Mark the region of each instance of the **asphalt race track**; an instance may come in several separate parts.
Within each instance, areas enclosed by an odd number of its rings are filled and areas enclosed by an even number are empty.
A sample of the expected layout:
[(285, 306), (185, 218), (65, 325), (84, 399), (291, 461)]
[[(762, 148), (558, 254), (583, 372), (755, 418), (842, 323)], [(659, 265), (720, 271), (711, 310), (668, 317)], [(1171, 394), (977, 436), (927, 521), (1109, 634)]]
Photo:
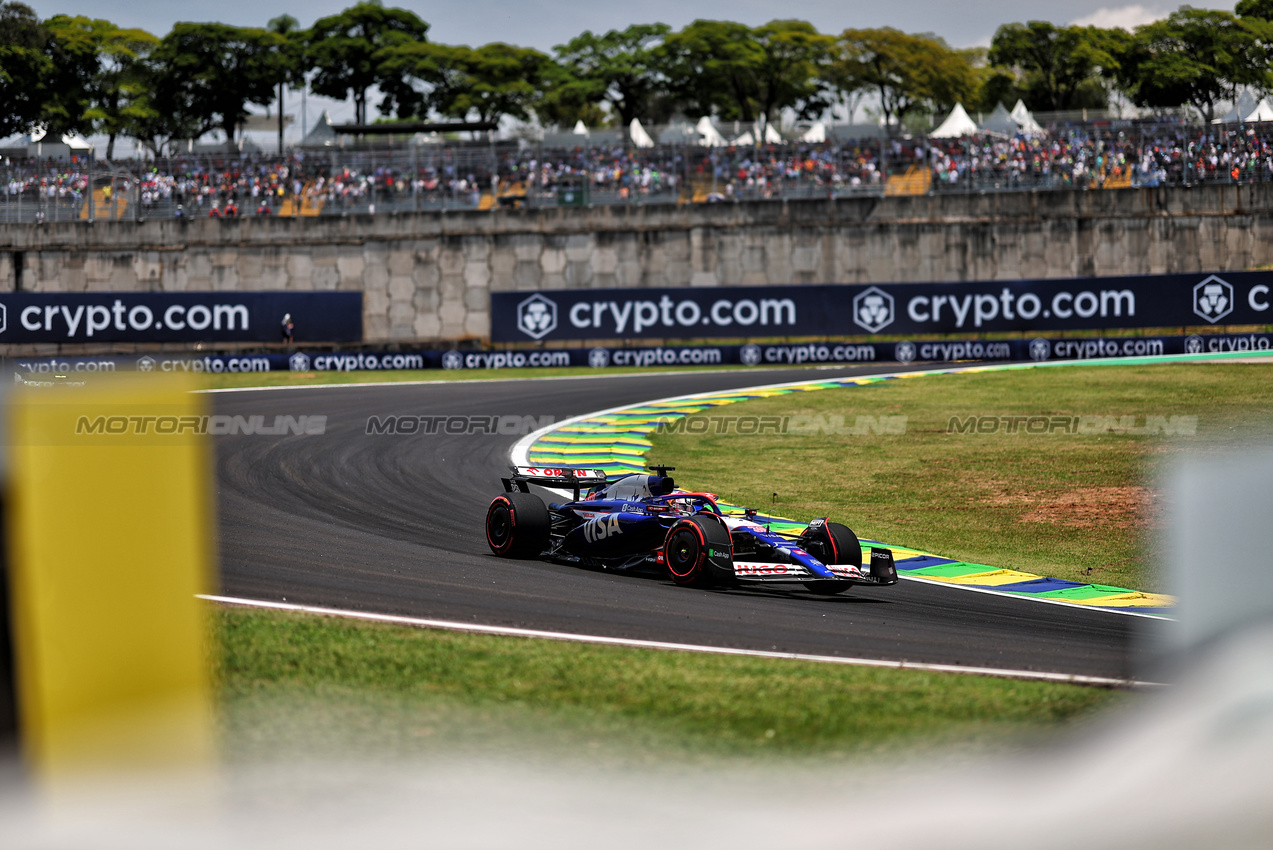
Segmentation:
[(216, 413), (249, 416), (327, 416), (324, 435), (231, 435), (216, 438), (221, 595), (498, 626), (736, 648), (1132, 679), (1138, 670), (1133, 650), (1138, 630), (1160, 627), (1158, 621), (1069, 606), (1038, 603), (906, 580), (891, 588), (859, 588), (837, 597), (817, 597), (799, 588), (699, 590), (681, 588), (662, 578), (612, 574), (532, 561), (507, 561), (490, 555), (482, 532), (486, 508), (507, 471), (509, 449), (519, 436), (365, 433), (368, 416), (549, 415), (557, 421), (600, 409), (679, 394), (880, 372), (876, 366), (827, 370), (761, 370), (578, 379), (509, 380), (222, 392), (211, 396)]

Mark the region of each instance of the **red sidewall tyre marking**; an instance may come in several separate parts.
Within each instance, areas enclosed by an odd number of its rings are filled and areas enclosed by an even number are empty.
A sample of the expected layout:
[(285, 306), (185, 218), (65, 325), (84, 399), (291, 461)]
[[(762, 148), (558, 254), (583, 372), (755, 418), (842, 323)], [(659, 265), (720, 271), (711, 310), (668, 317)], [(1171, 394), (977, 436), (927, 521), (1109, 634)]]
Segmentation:
[(700, 571), (707, 556), (707, 543), (701, 529), (695, 523), (685, 522), (676, 524), (670, 531), (667, 540), (667, 544), (671, 544), (674, 538), (680, 531), (692, 529), (699, 544), (697, 557), (691, 567), (683, 573), (676, 572), (674, 567), (672, 558), (665, 553), (665, 559), (669, 574), (678, 579), (690, 579)]
[(840, 554), (836, 545), (835, 538), (828, 525), (829, 519), (824, 517), (823, 522), (823, 530), (828, 541), (832, 556), (831, 564), (840, 564)]
[[(510, 549), (514, 538), (513, 531), (516, 525), (516, 517), (514, 508), (510, 500), (503, 496), (495, 498), (489, 508), (485, 530), (489, 546), (497, 553), (502, 554)], [(490, 537), (490, 521), (491, 515), (499, 505), (503, 506), (508, 513), (509, 533), (503, 545), (495, 543)]]

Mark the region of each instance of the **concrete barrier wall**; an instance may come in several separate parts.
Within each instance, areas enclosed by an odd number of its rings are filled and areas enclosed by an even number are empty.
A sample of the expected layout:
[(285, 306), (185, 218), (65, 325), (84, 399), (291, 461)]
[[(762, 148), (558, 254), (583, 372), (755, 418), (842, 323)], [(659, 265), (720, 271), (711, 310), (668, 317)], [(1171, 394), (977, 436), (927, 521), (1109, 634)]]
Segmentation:
[(1231, 270), (1273, 263), (1273, 184), (1190, 188), (1041, 192), (671, 206), (645, 206), (308, 218), (202, 219), (0, 225), (0, 289), (32, 291), (363, 290), (365, 338), (370, 342), (455, 340), (489, 334), (489, 291), (561, 288), (941, 281)]

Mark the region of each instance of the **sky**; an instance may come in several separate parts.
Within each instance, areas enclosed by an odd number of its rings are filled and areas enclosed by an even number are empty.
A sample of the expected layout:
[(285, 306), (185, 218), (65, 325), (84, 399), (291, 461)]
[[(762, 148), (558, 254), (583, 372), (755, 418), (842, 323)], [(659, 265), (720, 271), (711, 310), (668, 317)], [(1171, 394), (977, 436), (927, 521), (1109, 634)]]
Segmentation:
[[(803, 0), (794, 7), (758, 0), (636, 0), (621, 5), (587, 0), (384, 0), (384, 5), (410, 9), (430, 24), (429, 40), (442, 43), (476, 45), (500, 41), (547, 51), (586, 30), (602, 32), (636, 23), (662, 22), (678, 29), (698, 18), (736, 21), (754, 26), (782, 17), (796, 17), (813, 23), (822, 33), (837, 34), (845, 29), (889, 26), (909, 32), (933, 32), (955, 47), (988, 46), (997, 27), (1004, 23), (1041, 19), (1060, 24), (1072, 23), (1132, 27), (1162, 17), (1174, 10), (1178, 4), (1153, 2), (1128, 4), (1098, 0), (981, 0), (976, 3), (954, 3), (949, 0), (898, 0), (889, 4), (873, 0)], [(218, 22), (244, 26), (264, 26), (271, 18), (290, 13), (304, 26), (353, 4), (352, 0), (207, 0), (22, 0), (44, 19), (60, 13), (108, 19), (121, 26), (140, 27), (162, 37), (176, 21)], [(310, 126), (325, 107), (337, 123), (353, 120), (353, 104), (308, 97), (306, 113)], [(1194, 0), (1193, 7), (1233, 9), (1234, 3)], [(289, 102), (284, 109), (289, 114), (300, 111)]]
[[(909, 32), (934, 32), (956, 47), (987, 45), (996, 28), (1003, 23), (1043, 18), (1063, 25), (1077, 21), (1105, 26), (1141, 24), (1175, 10), (1175, 3), (1121, 4), (1107, 0), (981, 0), (976, 3), (953, 3), (948, 0), (900, 0), (888, 4), (872, 0), (802, 0), (796, 7), (758, 0), (637, 0), (622, 5), (585, 0), (384, 0), (384, 5), (410, 9), (431, 24), (430, 40), (451, 44), (479, 44), (502, 41), (547, 51), (586, 29), (601, 31), (623, 28), (632, 23), (664, 22), (677, 29), (698, 18), (732, 20), (755, 26), (779, 17), (795, 17), (810, 21), (823, 33), (836, 34), (847, 28), (890, 26)], [(304, 26), (353, 4), (353, 0), (219, 0), (23, 0), (43, 18), (62, 13), (104, 18), (121, 25), (142, 27), (161, 36), (177, 21), (213, 21), (245, 26), (261, 26), (277, 15), (290, 14)], [(1194, 0), (1193, 7), (1233, 9), (1234, 3)]]

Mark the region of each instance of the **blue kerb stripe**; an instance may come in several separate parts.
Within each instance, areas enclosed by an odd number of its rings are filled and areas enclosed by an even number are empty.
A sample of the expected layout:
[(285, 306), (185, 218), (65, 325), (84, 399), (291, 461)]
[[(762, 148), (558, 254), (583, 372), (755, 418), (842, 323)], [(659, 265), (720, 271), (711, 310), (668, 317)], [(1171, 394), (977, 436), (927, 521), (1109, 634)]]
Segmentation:
[(1082, 583), (1047, 577), (1042, 577), (1038, 579), (994, 586), (997, 591), (1014, 592), (1034, 594), (1088, 586)]

